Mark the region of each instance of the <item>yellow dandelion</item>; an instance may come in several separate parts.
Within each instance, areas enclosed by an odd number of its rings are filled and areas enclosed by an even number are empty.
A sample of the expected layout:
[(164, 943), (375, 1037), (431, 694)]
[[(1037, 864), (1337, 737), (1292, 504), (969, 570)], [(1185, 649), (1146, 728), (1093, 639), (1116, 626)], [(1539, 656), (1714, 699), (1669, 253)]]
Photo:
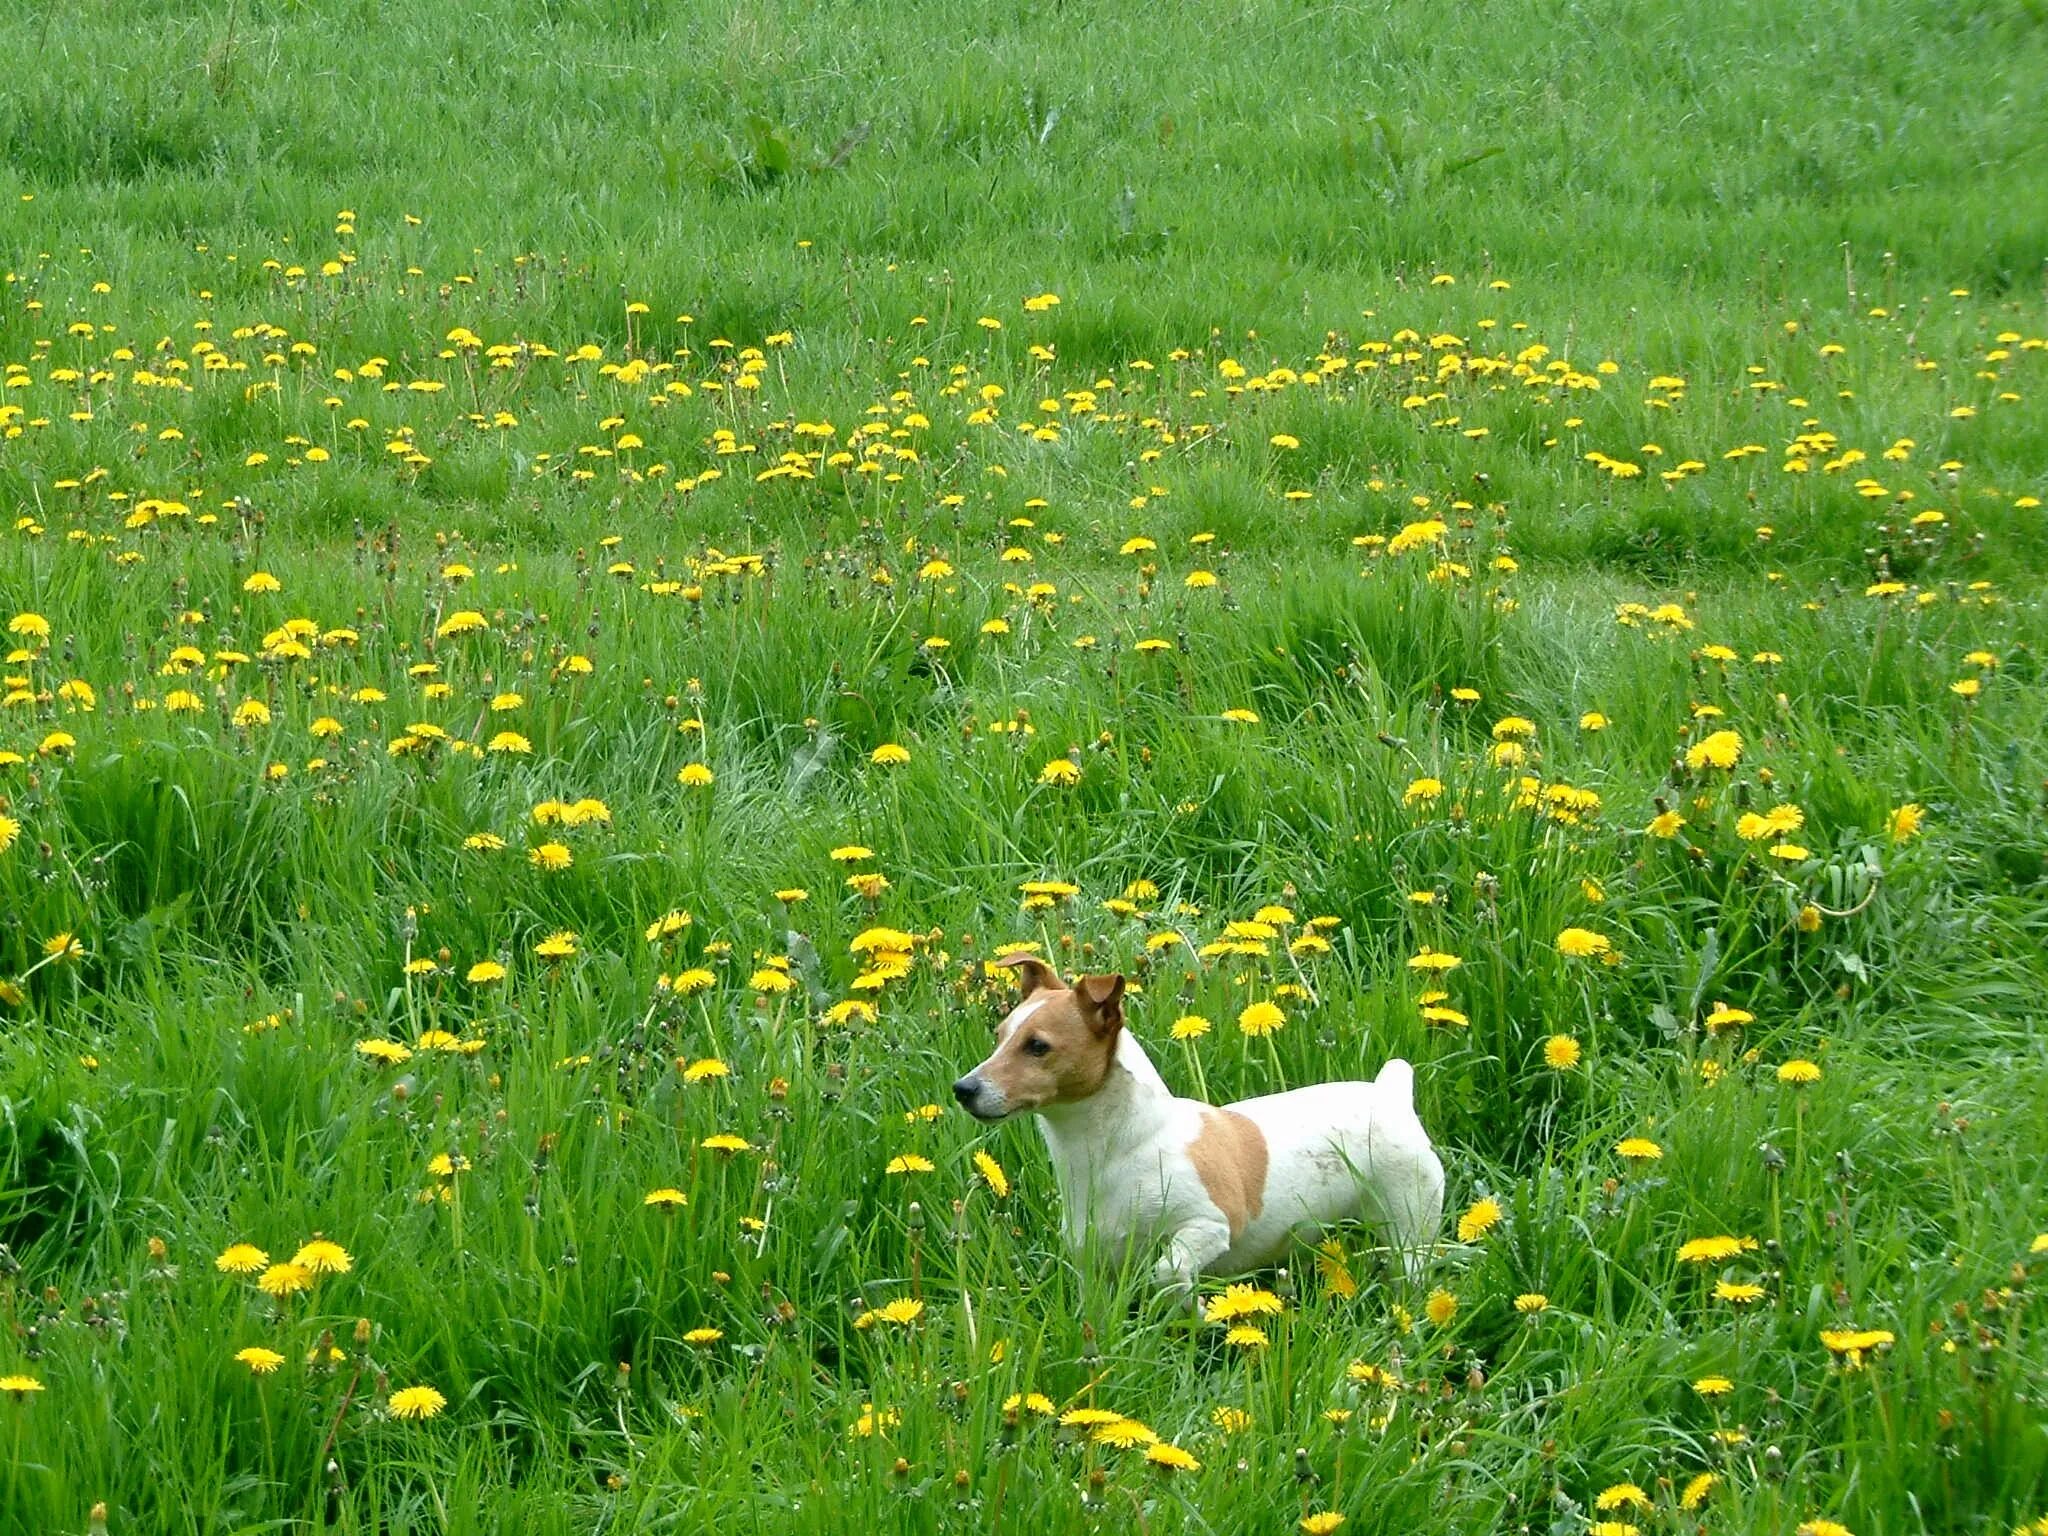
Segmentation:
[(1481, 1198), (1473, 1203), (1458, 1219), (1457, 1230), (1459, 1241), (1469, 1243), (1481, 1238), (1501, 1221), (1503, 1214), (1501, 1206), (1493, 1198)]
[(978, 1149), (973, 1156), (974, 1166), (992, 1192), (999, 1198), (1006, 1198), (1010, 1191), (1010, 1181), (1001, 1166), (988, 1152)]
[(1680, 1262), (1700, 1264), (1725, 1262), (1754, 1247), (1754, 1240), (1721, 1235), (1690, 1239), (1680, 1246), (1677, 1257)]
[(1284, 1310), (1284, 1303), (1276, 1293), (1245, 1283), (1234, 1283), (1222, 1292), (1208, 1298), (1204, 1305), (1204, 1319), (1211, 1324), (1234, 1322), (1250, 1316), (1277, 1315)]
[(262, 1274), (257, 1282), (259, 1287), (265, 1294), (281, 1299), (311, 1289), (315, 1277), (305, 1267), (292, 1263), (270, 1265)]
[(879, 1323), (906, 1327), (922, 1316), (925, 1310), (924, 1301), (908, 1298), (897, 1298), (878, 1308), (864, 1311), (855, 1318), (855, 1327), (865, 1329)]
[(438, 1415), (446, 1405), (447, 1400), (443, 1394), (431, 1386), (419, 1385), (402, 1389), (391, 1396), (390, 1410), (394, 1417), (406, 1420), (424, 1420)]
[(352, 1258), (341, 1245), (317, 1235), (301, 1247), (290, 1262), (316, 1275), (349, 1273), (353, 1267)]
[(1688, 766), (1695, 771), (1710, 768), (1725, 770), (1733, 769), (1740, 761), (1743, 748), (1742, 736), (1732, 730), (1722, 730), (1713, 733), (1688, 749), (1686, 759)]
[(1754, 1015), (1746, 1010), (1718, 1002), (1703, 1021), (1710, 1034), (1717, 1034), (1754, 1022)]
[(1648, 1512), (1652, 1506), (1650, 1499), (1641, 1487), (1631, 1482), (1625, 1482), (1607, 1487), (1595, 1497), (1594, 1508), (1603, 1513), (1625, 1508)]
[(1128, 1418), (1118, 1418), (1112, 1422), (1098, 1426), (1092, 1432), (1090, 1438), (1096, 1443), (1120, 1449), (1126, 1449), (1157, 1444), (1160, 1439), (1154, 1430), (1140, 1421)]
[(1646, 828), (1647, 834), (1662, 839), (1675, 839), (1686, 824), (1685, 819), (1675, 811), (1665, 811), (1653, 818)]
[(1238, 1026), (1247, 1037), (1260, 1038), (1274, 1033), (1286, 1023), (1286, 1017), (1277, 1005), (1269, 1001), (1261, 1001), (1247, 1006), (1239, 1015)]
[(1403, 797), (1404, 804), (1412, 805), (1432, 803), (1444, 794), (1444, 786), (1440, 780), (1433, 777), (1423, 777), (1412, 781), (1404, 792)]
[(1426, 946), (1407, 961), (1408, 967), (1418, 971), (1440, 973), (1454, 969), (1462, 965), (1462, 958), (1454, 954), (1440, 952)]

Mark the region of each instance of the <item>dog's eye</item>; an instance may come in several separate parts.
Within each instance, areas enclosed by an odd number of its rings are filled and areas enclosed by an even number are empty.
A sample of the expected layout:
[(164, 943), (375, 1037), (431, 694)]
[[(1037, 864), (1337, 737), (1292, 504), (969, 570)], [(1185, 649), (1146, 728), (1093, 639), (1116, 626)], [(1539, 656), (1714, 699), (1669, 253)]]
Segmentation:
[(1026, 1054), (1035, 1057), (1043, 1057), (1051, 1053), (1052, 1049), (1051, 1043), (1042, 1037), (1030, 1037), (1025, 1043), (1023, 1048)]

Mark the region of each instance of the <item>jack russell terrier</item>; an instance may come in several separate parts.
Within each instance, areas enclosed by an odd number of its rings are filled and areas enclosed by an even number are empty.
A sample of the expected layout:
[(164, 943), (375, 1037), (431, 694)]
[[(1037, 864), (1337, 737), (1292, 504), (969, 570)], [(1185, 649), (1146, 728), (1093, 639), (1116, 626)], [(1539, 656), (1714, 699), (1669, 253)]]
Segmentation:
[(1272, 1263), (1286, 1252), (1297, 1229), (1363, 1219), (1381, 1223), (1414, 1279), (1427, 1257), (1442, 1218), (1443, 1167), (1413, 1109), (1413, 1072), (1407, 1061), (1389, 1060), (1375, 1081), (1326, 1083), (1219, 1107), (1173, 1095), (1137, 1040), (1123, 1026), (1124, 976), (1088, 975), (1068, 986), (1042, 959), (1015, 953), (995, 962), (1019, 970), (1024, 997), (998, 1025), (994, 1053), (952, 1088), (959, 1103), (980, 1121), (996, 1122), (1027, 1111), (1038, 1115), (1060, 1187), (1065, 1239), (1079, 1253), (1092, 1231), (1112, 1253), (1167, 1242), (1153, 1275), (1160, 1287), (1191, 1294), (1198, 1276), (1234, 1274)]

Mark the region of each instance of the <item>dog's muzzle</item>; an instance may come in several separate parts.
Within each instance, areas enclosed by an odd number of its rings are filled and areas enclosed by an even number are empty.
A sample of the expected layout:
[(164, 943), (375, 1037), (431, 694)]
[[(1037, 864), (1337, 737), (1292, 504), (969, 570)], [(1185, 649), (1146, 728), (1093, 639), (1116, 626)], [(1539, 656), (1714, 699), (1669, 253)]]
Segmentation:
[(956, 1081), (953, 1087), (954, 1096), (962, 1108), (979, 1120), (991, 1121), (1003, 1118), (1004, 1108), (998, 1095), (994, 1103), (987, 1102), (991, 1097), (986, 1086), (978, 1076), (971, 1074)]

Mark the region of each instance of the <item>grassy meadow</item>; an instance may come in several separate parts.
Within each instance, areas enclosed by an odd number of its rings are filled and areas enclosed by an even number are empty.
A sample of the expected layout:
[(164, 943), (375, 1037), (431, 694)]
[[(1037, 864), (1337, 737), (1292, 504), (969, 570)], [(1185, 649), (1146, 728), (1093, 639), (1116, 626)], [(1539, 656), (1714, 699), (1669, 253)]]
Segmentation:
[[(1799, 1536), (2048, 1531), (2048, 297), (2048, 14), (2037, 0), (1737, 0), (1163, 7), (552, 0), (395, 8), (355, 0), (85, 0), (0, 15), (0, 814), (0, 1532), (964, 1531)], [(1224, 1101), (1409, 1061), (1451, 1181), (1441, 1247), (1415, 1285), (1358, 1229), (1182, 1310), (1148, 1293), (1149, 1262), (1073, 1261), (1036, 1131), (974, 1124), (948, 1101), (1015, 991), (998, 955), (1131, 978), (1130, 1023), (1177, 1090)]]

